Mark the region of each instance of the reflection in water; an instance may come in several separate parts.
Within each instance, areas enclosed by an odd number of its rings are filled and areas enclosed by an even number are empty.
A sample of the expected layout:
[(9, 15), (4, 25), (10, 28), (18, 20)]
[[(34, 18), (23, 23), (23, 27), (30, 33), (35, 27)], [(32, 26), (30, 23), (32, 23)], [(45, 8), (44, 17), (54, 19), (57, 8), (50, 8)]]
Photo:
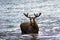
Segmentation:
[(39, 35), (36, 34), (25, 34), (21, 36), (20, 39), (25, 40), (38, 40), (37, 36)]
[(33, 34), (31, 40), (37, 40), (37, 38), (35, 34)]

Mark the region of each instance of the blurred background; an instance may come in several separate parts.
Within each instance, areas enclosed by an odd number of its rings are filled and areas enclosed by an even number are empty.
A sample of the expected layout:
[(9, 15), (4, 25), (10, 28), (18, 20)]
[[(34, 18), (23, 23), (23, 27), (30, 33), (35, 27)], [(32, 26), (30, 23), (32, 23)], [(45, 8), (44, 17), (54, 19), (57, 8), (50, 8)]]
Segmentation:
[[(5, 37), (7, 37), (9, 34), (9, 39), (11, 35), (15, 35), (14, 38), (15, 38), (16, 35), (21, 35), (20, 34), (21, 32), (20, 25), (23, 21), (24, 22), (29, 21), (29, 19), (24, 16), (23, 13), (27, 12), (30, 14), (28, 15), (34, 16), (34, 13), (39, 14), (41, 11), (42, 15), (40, 17), (36, 18), (36, 21), (39, 27), (39, 35), (44, 36), (60, 36), (60, 0), (0, 0), (0, 36), (5, 36), (1, 38), (0, 37), (0, 39), (4, 38), (2, 39), (7, 39)], [(59, 38), (51, 38), (49, 39), (45, 39), (48, 40), (60, 40)], [(42, 40), (44, 40), (43, 38)], [(11, 38), (11, 40), (12, 40), (12, 39)], [(14, 40), (15, 40), (16, 39), (14, 39)]]

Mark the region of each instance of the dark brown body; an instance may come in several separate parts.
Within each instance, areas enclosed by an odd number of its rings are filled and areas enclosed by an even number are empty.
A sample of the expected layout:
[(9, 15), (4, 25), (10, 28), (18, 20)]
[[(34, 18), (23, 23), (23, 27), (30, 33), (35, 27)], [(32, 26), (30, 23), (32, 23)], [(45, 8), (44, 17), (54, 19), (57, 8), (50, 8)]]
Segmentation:
[(39, 28), (38, 27), (36, 24), (31, 25), (30, 23), (26, 22), (27, 23), (23, 23), (20, 25), (22, 32), (22, 34), (27, 34), (34, 33), (38, 33)]
[[(20, 27), (22, 32), (22, 34), (34, 34), (32, 33), (37, 34), (38, 34), (39, 29), (37, 24), (35, 20), (36, 17), (29, 17), (30, 18), (30, 22), (27, 22), (21, 23)], [(27, 15), (24, 16), (28, 17)]]

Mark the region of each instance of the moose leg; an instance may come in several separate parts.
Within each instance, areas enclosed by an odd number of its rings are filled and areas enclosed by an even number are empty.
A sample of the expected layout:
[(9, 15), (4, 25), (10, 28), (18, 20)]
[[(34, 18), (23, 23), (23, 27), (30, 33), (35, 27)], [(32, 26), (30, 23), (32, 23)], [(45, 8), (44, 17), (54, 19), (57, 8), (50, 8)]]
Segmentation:
[(39, 28), (37, 27), (38, 28), (33, 28), (32, 33), (37, 34), (38, 34)]
[(21, 27), (22, 34), (29, 34), (29, 32), (28, 28)]
[(21, 27), (22, 34), (26, 33), (25, 32), (24, 28)]

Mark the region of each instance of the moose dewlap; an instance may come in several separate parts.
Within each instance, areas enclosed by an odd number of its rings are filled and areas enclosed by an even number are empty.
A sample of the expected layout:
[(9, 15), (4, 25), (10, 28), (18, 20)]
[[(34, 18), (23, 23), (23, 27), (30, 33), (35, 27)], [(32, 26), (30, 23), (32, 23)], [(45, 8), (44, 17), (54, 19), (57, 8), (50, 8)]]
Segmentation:
[(41, 13), (37, 14), (34, 14), (35, 17), (32, 17), (28, 16), (28, 12), (27, 14), (24, 13), (25, 16), (30, 19), (30, 22), (25, 22), (20, 24), (20, 29), (21, 27), (22, 34), (32, 34), (32, 33), (36, 34), (34, 33), (38, 34), (39, 29), (37, 24), (35, 20), (35, 19), (41, 15)]

